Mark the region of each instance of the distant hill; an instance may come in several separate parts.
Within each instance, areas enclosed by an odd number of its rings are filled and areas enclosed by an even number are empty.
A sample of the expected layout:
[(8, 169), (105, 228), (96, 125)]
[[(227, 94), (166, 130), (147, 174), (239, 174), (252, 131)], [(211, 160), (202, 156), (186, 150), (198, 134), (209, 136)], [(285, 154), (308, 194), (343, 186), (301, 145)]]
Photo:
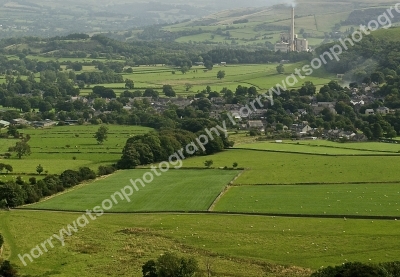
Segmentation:
[[(150, 30), (146, 29), (130, 36), (125, 36), (129, 39), (148, 39), (175, 40), (179, 42), (201, 42), (209, 44), (231, 44), (267, 46), (271, 47), (279, 38), (281, 32), (288, 31), (290, 23), (290, 7), (287, 3), (268, 7), (255, 7), (224, 10), (196, 19), (166, 26), (152, 27), (150, 38), (146, 34)], [(316, 1), (304, 0), (298, 0), (295, 9), (296, 19), (295, 28), (300, 37), (308, 38), (311, 46), (316, 46), (322, 43), (328, 43), (333, 40), (350, 34), (353, 28), (357, 28), (361, 24), (377, 18), (384, 10), (394, 4), (384, 0), (354, 1), (350, 0), (336, 1), (320, 0)], [(154, 28), (158, 28), (156, 32)]]

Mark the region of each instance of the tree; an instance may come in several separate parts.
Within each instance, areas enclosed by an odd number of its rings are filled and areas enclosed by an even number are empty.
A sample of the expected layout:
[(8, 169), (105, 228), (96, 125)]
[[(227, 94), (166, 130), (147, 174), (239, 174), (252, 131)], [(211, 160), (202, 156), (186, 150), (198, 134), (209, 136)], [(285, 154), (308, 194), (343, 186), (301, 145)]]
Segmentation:
[(13, 138), (17, 138), (19, 137), (19, 133), (16, 126), (12, 125), (11, 124), (8, 128), (7, 134), (10, 136), (15, 137)]
[(211, 60), (206, 60), (204, 63), (205, 68), (208, 70), (212, 70), (213, 68), (213, 62), (209, 61)]
[(219, 72), (218, 70), (217, 77), (217, 78), (221, 80), (222, 79), (224, 78), (226, 74), (225, 75), (225, 71), (220, 70)]
[(20, 185), (19, 185), (14, 182), (7, 182), (7, 183), (1, 186), (0, 187), (0, 199), (5, 199), (7, 202), (8, 206), (12, 208), (18, 206), (22, 205), (26, 202), (24, 201), (25, 197), (25, 192)]
[(147, 88), (143, 94), (144, 97), (153, 97), (151, 98), (155, 99), (159, 97), (159, 93), (153, 89), (152, 88), (148, 88), (148, 90)]
[(276, 69), (279, 74), (283, 74), (285, 72), (284, 65), (283, 64), (279, 64), (276, 68)]
[(163, 85), (163, 92), (165, 96), (170, 97), (175, 97), (176, 95), (176, 94), (171, 85)]
[(80, 71), (84, 68), (83, 67), (81, 63), (73, 63), (72, 66), (71, 66), (74, 71)]
[(36, 168), (37, 173), (40, 175), (44, 170), (43, 165), (42, 167), (40, 163)]
[(0, 267), (0, 276), (5, 277), (17, 277), (18, 275), (17, 270), (11, 265), (9, 261), (7, 261), (7, 260), (3, 262)]
[(125, 82), (125, 88), (129, 89), (133, 89), (134, 87), (134, 81), (130, 79), (126, 79)]
[(150, 260), (143, 265), (142, 268), (143, 277), (194, 277), (199, 270), (197, 262), (194, 258), (187, 258), (179, 257), (175, 254), (167, 252), (158, 258), (157, 261)]
[(372, 130), (373, 137), (376, 139), (378, 139), (382, 137), (383, 135), (383, 130), (380, 124), (378, 123), (374, 123)]
[(375, 71), (377, 72), (372, 73), (370, 77), (372, 82), (374, 82), (380, 84), (384, 82), (385, 81), (385, 77), (383, 73), (379, 71)]
[(301, 96), (310, 96), (314, 95), (316, 91), (316, 87), (315, 86), (312, 82), (308, 81), (306, 81), (299, 90), (298, 90)]
[(158, 277), (156, 265), (156, 262), (153, 260), (148, 260), (142, 267), (142, 269), (143, 277)]
[(134, 168), (139, 165), (140, 165), (140, 155), (133, 145), (131, 143), (127, 143), (124, 148), (123, 150), (121, 159), (119, 160), (117, 164), (117, 168), (122, 169), (130, 169)]
[(189, 67), (185, 66), (182, 66), (180, 70), (182, 73), (182, 74), (186, 74), (189, 70)]
[(395, 129), (391, 126), (390, 126), (387, 131), (385, 135), (386, 138), (393, 138), (397, 137), (397, 133)]
[(368, 277), (379, 277), (390, 276), (385, 274), (385, 270), (379, 266), (373, 265), (368, 265), (357, 262), (354, 263), (346, 263), (342, 265), (334, 267), (329, 266), (329, 267), (319, 270), (311, 275), (311, 277)]
[(235, 162), (233, 164), (233, 168), (237, 168), (238, 164), (239, 163)]
[(208, 168), (210, 168), (213, 164), (213, 160), (206, 160), (204, 163), (204, 165)]
[(21, 142), (17, 142), (15, 146), (9, 149), (13, 152), (16, 152), (19, 159), (21, 159), (23, 155), (24, 156), (28, 156), (31, 154), (31, 150), (30, 147), (26, 141), (19, 141)]
[(186, 83), (185, 86), (186, 91), (188, 91), (194, 86), (192, 84), (188, 83)]
[(108, 130), (109, 129), (105, 126), (100, 126), (98, 130), (97, 131), (94, 136), (99, 144), (101, 144), (105, 141), (107, 140)]

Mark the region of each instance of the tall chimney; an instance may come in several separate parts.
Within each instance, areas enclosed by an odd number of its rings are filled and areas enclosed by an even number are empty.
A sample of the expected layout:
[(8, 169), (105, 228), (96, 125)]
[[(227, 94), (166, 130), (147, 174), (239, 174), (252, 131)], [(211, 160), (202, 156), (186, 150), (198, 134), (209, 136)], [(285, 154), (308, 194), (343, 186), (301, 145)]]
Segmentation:
[(290, 47), (290, 51), (295, 51), (295, 18), (294, 7), (292, 7), (292, 15), (291, 28), (291, 32), (290, 37), (291, 35)]

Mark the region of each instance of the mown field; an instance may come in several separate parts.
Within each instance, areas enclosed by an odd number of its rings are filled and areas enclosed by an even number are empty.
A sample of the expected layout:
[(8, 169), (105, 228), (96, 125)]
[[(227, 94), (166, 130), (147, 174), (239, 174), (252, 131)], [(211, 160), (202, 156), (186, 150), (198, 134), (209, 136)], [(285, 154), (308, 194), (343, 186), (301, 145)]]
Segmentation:
[[(193, 66), (188, 72), (184, 74), (177, 68), (162, 65), (133, 67), (133, 73), (129, 74), (125, 73), (122, 74), (124, 79), (130, 79), (134, 81), (136, 87), (130, 91), (139, 90), (143, 91), (147, 88), (153, 88), (157, 90), (162, 94), (162, 86), (168, 84), (172, 86), (178, 95), (184, 96), (194, 94), (205, 89), (208, 85), (215, 91), (219, 92), (225, 87), (235, 91), (238, 85), (247, 86), (247, 87), (254, 86), (259, 90), (264, 91), (269, 89), (278, 83), (282, 84), (288, 75), (292, 74), (296, 68), (301, 68), (308, 62), (301, 62), (285, 65), (285, 74), (278, 74), (276, 70), (277, 64), (244, 64), (239, 65), (229, 64), (226, 66), (220, 66), (216, 65), (212, 70), (206, 71), (204, 67), (198, 66)], [(337, 77), (333, 74), (329, 74), (322, 69), (320, 69), (304, 79), (295, 84), (293, 88), (301, 87), (304, 82), (310, 81), (319, 87)], [(126, 90), (125, 83), (108, 83), (106, 84), (95, 84), (111, 88), (115, 91), (117, 95)], [(217, 73), (220, 69), (226, 72), (226, 76), (221, 80), (217, 78)], [(82, 88), (80, 95), (86, 95), (92, 92), (92, 88)], [(86, 72), (97, 71), (93, 66), (85, 66), (82, 72)], [(191, 85), (190, 89), (186, 90), (186, 84)], [(35, 56), (31, 58), (37, 58), (41, 60), (41, 56)], [(0, 82), (5, 82), (5, 79), (0, 78)], [(79, 61), (83, 62), (84, 58)]]
[(277, 151), (299, 153), (319, 154), (334, 155), (384, 155), (400, 155), (400, 145), (395, 144), (373, 143), (356, 143), (339, 144), (334, 142), (324, 141), (297, 142), (287, 141), (282, 143), (272, 142), (267, 142), (247, 143), (239, 144), (236, 148), (246, 149), (250, 149), (272, 151)]
[[(124, 200), (117, 196), (115, 198), (118, 204), (114, 205), (110, 212), (157, 211), (206, 211), (224, 188), (239, 172), (234, 171), (209, 170), (206, 172), (203, 170), (172, 170), (172, 169), (158, 177), (153, 174), (155, 180), (143, 188), (138, 182), (139, 191), (135, 191), (130, 198), (131, 202)], [(70, 192), (57, 196), (37, 204), (27, 206), (27, 208), (40, 209), (68, 210), (73, 211), (84, 211), (101, 204), (104, 199), (108, 198), (116, 192), (131, 184), (130, 179), (135, 180), (142, 177), (149, 170), (131, 170), (127, 171), (120, 171), (109, 177), (75, 189)]]
[(273, 186), (249, 186), (231, 187), (225, 195), (220, 200), (215, 207), (214, 211), (239, 212), (262, 213), (293, 214), (326, 215), (389, 216), (398, 216), (400, 220), (400, 184), (347, 184), (345, 185), (295, 185)]
[[(36, 173), (36, 166), (40, 163), (49, 174), (58, 174), (67, 169), (76, 169), (82, 166), (87, 166), (96, 169), (101, 164), (110, 164), (115, 162), (121, 157), (122, 149), (128, 138), (135, 135), (149, 132), (152, 129), (139, 126), (129, 126), (107, 125), (109, 129), (107, 140), (102, 144), (98, 144), (94, 136), (100, 125), (76, 125), (74, 126), (58, 126), (41, 129), (33, 129), (33, 128), (18, 130), (24, 134), (29, 134), (31, 138), (28, 143), (30, 145), (32, 154), (19, 159), (14, 155), (9, 159), (3, 160), (3, 162), (12, 165), (15, 173)], [(14, 145), (19, 140), (13, 139), (0, 139), (0, 152), (4, 153), (7, 152), (9, 147)]]
[[(347, 149), (366, 151), (379, 152), (390, 154), (391, 153), (400, 153), (400, 144), (396, 143), (390, 143), (372, 142), (350, 143), (337, 143), (329, 141), (323, 140), (318, 140), (314, 141), (300, 141), (299, 144), (302, 145), (314, 147), (312, 146), (318, 146), (324, 148)], [(293, 143), (292, 141), (288, 143)]]
[[(397, 238), (399, 221), (386, 221), (327, 219), (278, 218), (253, 216), (199, 215), (177, 214), (148, 214), (104, 215), (91, 223), (71, 237), (67, 237), (64, 248), (59, 242), (54, 242), (55, 248), (24, 268), (18, 258), (18, 254), (27, 252), (76, 219), (81, 214), (44, 212), (13, 211), (0, 213), (0, 231), (6, 238), (5, 256), (20, 266), (20, 270), (24, 275), (39, 276), (53, 275), (58, 276), (141, 276), (141, 265), (147, 260), (156, 258), (165, 251), (173, 251), (185, 255), (193, 255), (199, 262), (200, 268), (205, 271), (205, 263), (210, 259), (214, 276), (307, 276), (310, 272), (293, 267), (296, 266), (317, 269), (323, 266), (339, 264), (349, 261), (378, 262), (397, 260), (400, 254), (400, 242)], [(287, 269), (279, 267), (279, 264), (288, 265)]]
[[(233, 183), (238, 184), (285, 184), (308, 183), (341, 183), (368, 182), (372, 183), (381, 182), (397, 182), (400, 178), (400, 172), (397, 170), (400, 157), (391, 155), (387, 156), (333, 156), (287, 153), (276, 153), (264, 151), (246, 150), (229, 150), (206, 158), (214, 161), (213, 167), (222, 167), (226, 166), (231, 167), (234, 162), (237, 162), (239, 167), (243, 167), (248, 169)], [(184, 167), (204, 167), (204, 157), (196, 157), (184, 161)]]
[[(276, 68), (278, 64), (258, 65), (238, 65), (216, 66), (210, 71), (204, 72), (204, 68), (195, 66), (188, 72), (183, 74), (178, 70), (174, 69), (166, 70), (160, 66), (151, 71), (147, 70), (143, 72), (144, 67), (134, 68), (134, 74), (124, 74), (124, 79), (130, 79), (140, 82), (134, 85), (138, 87), (149, 87), (162, 88), (162, 85), (167, 84), (172, 85), (178, 94), (189, 94), (204, 90), (208, 84), (214, 90), (218, 92), (226, 87), (234, 91), (238, 85), (247, 86), (254, 86), (260, 90), (267, 90), (274, 86), (278, 83), (282, 84), (282, 82), (288, 75), (293, 73), (296, 68), (301, 68), (306, 62), (285, 65), (285, 74), (278, 74)], [(327, 73), (322, 69), (309, 76), (304, 79), (299, 81), (294, 87), (300, 87), (306, 81), (311, 81), (317, 86), (325, 84), (336, 77)], [(225, 78), (220, 80), (216, 77), (219, 70), (223, 70), (226, 74)], [(186, 92), (186, 84), (193, 86)], [(125, 84), (118, 84), (114, 86), (123, 88)], [(174, 70), (176, 70), (175, 74), (170, 73)]]

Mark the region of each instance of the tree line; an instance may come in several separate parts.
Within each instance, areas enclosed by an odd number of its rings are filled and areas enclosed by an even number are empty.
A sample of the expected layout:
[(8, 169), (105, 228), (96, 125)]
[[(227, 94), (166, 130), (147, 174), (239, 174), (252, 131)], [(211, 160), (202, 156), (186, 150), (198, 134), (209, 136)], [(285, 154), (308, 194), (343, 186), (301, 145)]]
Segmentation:
[(83, 181), (92, 180), (98, 176), (107, 175), (113, 173), (116, 169), (112, 166), (99, 166), (97, 175), (94, 171), (87, 167), (82, 167), (77, 170), (66, 170), (59, 175), (47, 175), (44, 179), (37, 181), (35, 177), (31, 177), (28, 182), (23, 181), (21, 177), (17, 177), (16, 181), (0, 182), (0, 208), (4, 208), (8, 207), (11, 208), (27, 204), (31, 204), (40, 201), (43, 197), (47, 197), (60, 192), (77, 185)]

